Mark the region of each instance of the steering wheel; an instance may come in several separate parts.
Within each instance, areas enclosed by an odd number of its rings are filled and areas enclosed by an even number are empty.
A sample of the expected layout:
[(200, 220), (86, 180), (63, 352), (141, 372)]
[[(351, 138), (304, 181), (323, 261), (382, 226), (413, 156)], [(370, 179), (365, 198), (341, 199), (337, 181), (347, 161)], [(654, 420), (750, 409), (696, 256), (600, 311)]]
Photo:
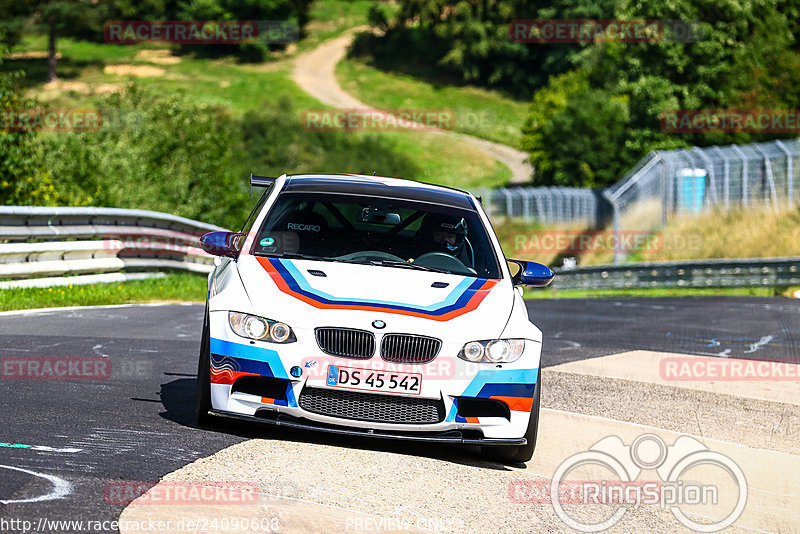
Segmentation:
[(387, 253), (380, 251), (368, 250), (366, 251), (360, 251), (336, 257), (334, 259), (344, 260), (367, 261), (374, 261), (389, 260), (405, 262), (405, 259), (392, 254)]
[(446, 253), (442, 252), (428, 252), (417, 257), (413, 262), (416, 264), (443, 270), (459, 272), (475, 272), (469, 268), (457, 258)]

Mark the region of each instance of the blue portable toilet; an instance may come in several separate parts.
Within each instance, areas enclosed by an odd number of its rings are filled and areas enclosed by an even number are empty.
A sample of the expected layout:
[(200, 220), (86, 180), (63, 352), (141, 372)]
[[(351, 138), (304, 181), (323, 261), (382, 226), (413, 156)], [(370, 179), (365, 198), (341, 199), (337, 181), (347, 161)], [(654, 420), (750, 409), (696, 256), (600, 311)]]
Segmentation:
[(707, 170), (700, 168), (685, 168), (679, 170), (676, 175), (677, 189), (677, 211), (698, 214), (702, 211), (706, 190)]

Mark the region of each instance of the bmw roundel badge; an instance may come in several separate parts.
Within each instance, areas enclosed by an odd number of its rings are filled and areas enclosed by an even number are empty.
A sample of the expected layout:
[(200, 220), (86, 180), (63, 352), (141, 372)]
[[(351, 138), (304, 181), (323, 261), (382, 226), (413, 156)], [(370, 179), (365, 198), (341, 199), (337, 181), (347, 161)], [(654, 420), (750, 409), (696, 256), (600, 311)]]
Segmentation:
[(384, 321), (380, 320), (376, 320), (372, 322), (372, 326), (377, 329), (381, 329), (385, 328), (386, 324)]

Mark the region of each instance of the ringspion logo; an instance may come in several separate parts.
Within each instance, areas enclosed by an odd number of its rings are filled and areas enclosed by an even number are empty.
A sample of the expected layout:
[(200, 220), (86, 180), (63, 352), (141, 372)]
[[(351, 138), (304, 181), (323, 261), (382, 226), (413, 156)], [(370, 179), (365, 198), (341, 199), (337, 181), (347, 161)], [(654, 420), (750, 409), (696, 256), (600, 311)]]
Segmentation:
[[(691, 530), (701, 532), (717, 532), (733, 524), (744, 511), (748, 495), (748, 487), (744, 472), (734, 460), (723, 454), (712, 450), (700, 441), (690, 436), (678, 436), (670, 446), (659, 435), (647, 433), (638, 436), (627, 446), (619, 436), (608, 436), (595, 443), (587, 450), (569, 457), (560, 464), (549, 481), (512, 481), (509, 485), (509, 499), (514, 503), (551, 504), (555, 513), (566, 525), (580, 532), (599, 532), (609, 529), (621, 521), (628, 510), (648, 505), (670, 510), (677, 521)], [(593, 512), (602, 506), (603, 514), (586, 513), (587, 507), (574, 505), (590, 505)], [(706, 511), (703, 517), (694, 513), (699, 507)], [(648, 473), (655, 471), (657, 479)], [(583, 478), (584, 472), (593, 476)]]

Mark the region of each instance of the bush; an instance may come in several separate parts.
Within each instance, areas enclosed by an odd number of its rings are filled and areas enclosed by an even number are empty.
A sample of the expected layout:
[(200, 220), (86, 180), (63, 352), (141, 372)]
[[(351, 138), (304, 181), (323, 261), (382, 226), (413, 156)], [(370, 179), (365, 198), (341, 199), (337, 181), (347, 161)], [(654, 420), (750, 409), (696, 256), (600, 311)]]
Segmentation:
[(16, 131), (5, 121), (10, 120), (10, 115), (23, 110), (37, 107), (36, 103), (22, 95), (12, 81), (19, 75), (16, 73), (0, 73), (0, 133), (0, 203), (7, 205), (28, 204), (51, 205), (56, 204), (62, 199), (56, 194), (50, 174), (42, 164), (43, 149), (36, 133), (31, 131)]
[[(234, 118), (225, 110), (192, 103), (182, 95), (164, 97), (131, 83), (124, 93), (108, 97), (103, 104), (104, 125), (98, 132), (48, 134), (40, 137), (41, 152), (26, 176), (37, 176), (38, 169), (49, 169), (49, 175), (59, 177), (49, 203), (65, 205), (87, 205), (156, 210), (212, 223), (237, 230), (244, 221), (253, 202), (248, 196), (248, 173), (265, 175), (296, 174), (306, 172), (376, 173), (414, 178), (418, 168), (406, 157), (396, 152), (392, 143), (379, 136), (364, 136), (338, 132), (310, 132), (303, 129), (290, 101), (267, 102), (240, 118)], [(30, 190), (20, 188), (11, 204), (41, 204)]]
[(303, 173), (324, 172), (377, 174), (413, 178), (418, 172), (418, 168), (409, 158), (395, 151), (393, 143), (380, 135), (363, 135), (340, 132), (314, 132), (303, 130), (290, 100), (284, 99), (276, 103), (265, 103), (257, 110), (246, 113), (241, 121), (243, 152), (251, 169), (262, 174)]
[(243, 221), (247, 196), (235, 151), (236, 123), (224, 110), (191, 103), (181, 95), (160, 98), (132, 84), (124, 94), (109, 96), (104, 105), (104, 124), (101, 131), (54, 135), (47, 139), (46, 165), (58, 179), (59, 191), (69, 204), (148, 209), (172, 213), (229, 227), (235, 226)]

